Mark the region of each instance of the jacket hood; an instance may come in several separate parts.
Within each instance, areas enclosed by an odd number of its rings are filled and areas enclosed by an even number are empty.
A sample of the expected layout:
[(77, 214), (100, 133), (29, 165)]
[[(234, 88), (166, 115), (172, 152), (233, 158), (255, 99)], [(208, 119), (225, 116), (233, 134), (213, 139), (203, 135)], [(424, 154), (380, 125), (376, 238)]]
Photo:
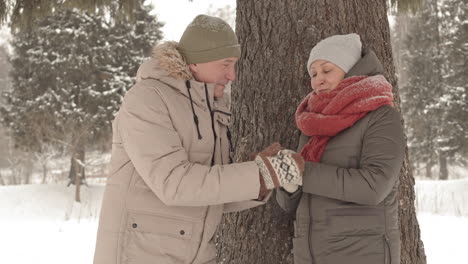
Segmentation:
[(193, 76), (184, 58), (178, 50), (178, 42), (170, 41), (153, 46), (151, 58), (145, 61), (138, 70), (137, 75), (137, 82), (146, 79), (155, 79), (162, 80), (168, 78), (179, 80), (192, 80)]
[(351, 77), (354, 76), (366, 76), (383, 75), (384, 71), (384, 69), (381, 63), (374, 52), (375, 51), (373, 51), (369, 49), (364, 49), (363, 54), (361, 58), (350, 70), (346, 75), (345, 78)]

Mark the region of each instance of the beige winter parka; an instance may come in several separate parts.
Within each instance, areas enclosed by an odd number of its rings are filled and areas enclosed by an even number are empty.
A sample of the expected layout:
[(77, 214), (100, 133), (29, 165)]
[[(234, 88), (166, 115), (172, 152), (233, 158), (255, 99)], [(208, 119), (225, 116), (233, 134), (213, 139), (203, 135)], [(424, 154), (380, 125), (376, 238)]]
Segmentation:
[[(302, 188), (291, 195), (283, 190), (279, 190), (276, 197), (279, 204), (283, 209), (296, 215), (295, 224), (295, 235), (293, 242), (294, 264), (400, 264), (400, 234), (398, 220), (398, 179), (405, 151), (405, 143), (400, 114), (392, 106), (383, 106), (367, 114), (351, 127), (340, 132), (328, 142), (320, 163), (306, 162)], [(349, 72), (346, 77), (364, 75), (371, 76), (383, 73), (383, 68), (373, 52), (367, 52)], [(301, 134), (298, 151), (308, 142), (309, 138)]]
[(179, 53), (175, 42), (167, 42), (154, 47), (152, 58), (141, 65), (137, 74), (137, 82), (126, 94), (122, 105), (113, 123), (113, 134), (111, 166), (103, 201), (98, 230), (94, 264), (137, 264), (156, 263), (160, 264), (205, 263), (215, 263), (215, 248), (211, 241), (224, 212), (238, 211), (262, 204), (265, 201), (257, 201), (260, 187), (258, 166), (253, 162), (229, 164), (230, 141), (227, 127), (230, 121), (229, 108), (222, 100), (218, 101), (213, 97), (214, 86), (195, 81), (188, 67)]

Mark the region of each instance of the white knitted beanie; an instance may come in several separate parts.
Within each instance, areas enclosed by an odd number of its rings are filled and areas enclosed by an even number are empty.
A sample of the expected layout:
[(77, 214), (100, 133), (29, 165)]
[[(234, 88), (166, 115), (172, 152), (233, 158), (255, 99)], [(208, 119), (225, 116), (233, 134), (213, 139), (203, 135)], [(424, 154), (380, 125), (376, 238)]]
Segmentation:
[(322, 40), (315, 46), (311, 50), (307, 64), (307, 70), (310, 75), (310, 67), (313, 62), (317, 60), (325, 60), (333, 63), (342, 69), (346, 73), (356, 64), (361, 57), (361, 53), (362, 45), (359, 35), (353, 33), (345, 35), (335, 35)]

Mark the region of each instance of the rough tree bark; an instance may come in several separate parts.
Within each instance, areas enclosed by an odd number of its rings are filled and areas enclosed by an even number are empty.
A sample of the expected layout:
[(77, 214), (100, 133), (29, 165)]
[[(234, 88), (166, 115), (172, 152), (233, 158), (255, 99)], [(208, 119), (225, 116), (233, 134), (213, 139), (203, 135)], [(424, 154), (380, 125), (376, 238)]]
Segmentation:
[[(284, 147), (296, 149), (299, 135), (295, 126), (294, 113), (301, 99), (310, 92), (309, 78), (305, 66), (311, 48), (320, 40), (331, 35), (355, 32), (360, 35), (364, 45), (373, 49), (384, 65), (386, 78), (394, 85), (395, 105), (400, 110), (400, 101), (391, 50), (389, 26), (387, 18), (386, 1), (364, 0), (329, 1), (325, 0), (308, 1), (302, 0), (279, 0), (257, 1), (237, 0), (236, 30), (242, 47), (242, 52), (238, 67), (238, 78), (232, 91), (234, 122), (232, 126), (236, 160), (245, 160), (248, 152), (260, 150), (278, 140)], [(292, 263), (291, 249), (292, 223), (291, 217), (283, 213), (276, 204), (275, 199), (271, 199), (267, 205), (243, 212), (226, 215), (217, 234), (218, 256), (220, 263), (239, 264), (259, 264)], [(426, 262), (414, 206), (414, 179), (409, 168), (407, 153), (400, 176), (400, 220), (402, 244), (401, 264), (417, 264)]]

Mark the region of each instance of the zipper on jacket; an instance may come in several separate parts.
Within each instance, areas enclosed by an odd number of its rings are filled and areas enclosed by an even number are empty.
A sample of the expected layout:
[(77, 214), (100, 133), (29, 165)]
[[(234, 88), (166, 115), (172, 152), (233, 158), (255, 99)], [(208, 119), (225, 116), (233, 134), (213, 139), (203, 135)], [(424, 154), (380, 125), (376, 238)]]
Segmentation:
[(214, 139), (214, 144), (212, 158), (211, 162), (211, 166), (215, 165), (214, 164), (214, 160), (215, 156), (216, 146), (217, 136), (215, 130), (214, 117), (214, 113), (212, 110), (210, 103), (208, 91), (206, 83), (205, 84), (205, 92), (207, 103), (207, 104), (210, 114), (212, 126), (212, 128)]
[[(311, 257), (312, 263), (316, 263), (313, 252), (312, 247), (311, 239), (312, 225), (312, 220), (313, 222), (311, 211), (311, 197), (309, 196), (308, 198), (307, 196), (309, 214), (309, 228), (307, 236), (308, 236), (308, 245), (310, 257)], [(297, 207), (296, 210), (297, 212)]]
[(234, 149), (232, 143), (232, 138), (231, 133), (228, 126), (227, 127), (227, 136), (229, 143), (229, 154), (228, 152), (229, 158), (229, 164), (233, 164), (232, 153), (234, 153)]
[(215, 113), (217, 113), (215, 112), (221, 113), (230, 117), (230, 116), (233, 114), (229, 113), (219, 110), (216, 109), (212, 111)]
[(220, 147), (221, 161), (221, 165), (224, 165), (223, 153), (222, 142), (222, 135), (220, 138)]
[[(233, 159), (231, 154), (234, 153), (234, 150), (232, 142), (232, 136), (229, 127), (229, 125), (227, 125), (226, 128), (227, 128), (227, 132), (226, 134), (228, 139), (229, 147), (229, 154), (228, 152), (229, 159), (228, 164), (232, 164), (233, 163)], [(232, 115), (231, 113), (223, 112), (225, 111), (217, 110), (216, 109), (212, 111), (215, 113), (217, 113), (215, 112), (221, 113), (227, 116), (231, 117)], [(221, 140), (221, 137), (220, 138)]]
[(391, 264), (392, 263), (391, 252), (389, 241), (389, 240), (386, 234), (384, 236), (383, 234), (384, 244), (384, 254), (385, 260), (384, 258), (384, 263), (389, 264)]

